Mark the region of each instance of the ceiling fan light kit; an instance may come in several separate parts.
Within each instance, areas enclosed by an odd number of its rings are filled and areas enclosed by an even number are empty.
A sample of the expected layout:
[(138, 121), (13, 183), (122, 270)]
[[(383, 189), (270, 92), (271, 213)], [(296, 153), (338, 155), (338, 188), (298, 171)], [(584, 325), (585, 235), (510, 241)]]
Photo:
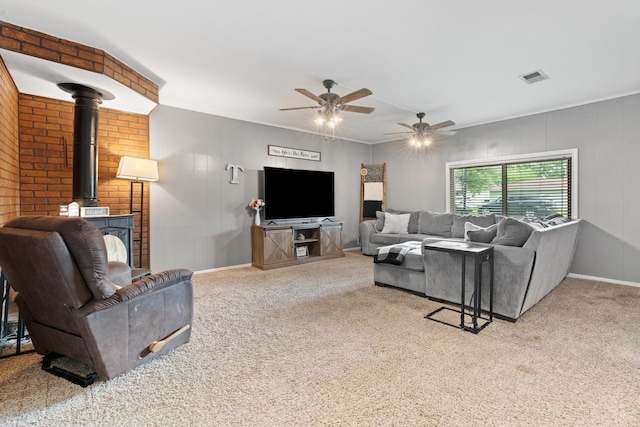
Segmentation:
[(316, 95), (306, 89), (296, 87), (295, 91), (317, 102), (319, 106), (311, 106), (287, 108), (282, 108), (279, 110), (284, 111), (304, 109), (316, 109), (317, 113), (314, 119), (314, 123), (318, 126), (328, 131), (333, 133), (338, 125), (343, 121), (341, 112), (345, 111), (365, 114), (369, 114), (374, 111), (374, 108), (360, 106), (348, 105), (348, 103), (372, 94), (369, 89), (363, 88), (343, 96), (331, 92), (331, 90), (336, 84), (335, 80), (327, 79), (323, 81), (323, 86), (327, 89), (326, 93)]
[(455, 134), (455, 131), (447, 131), (441, 130), (442, 128), (455, 125), (454, 121), (448, 120), (434, 125), (430, 125), (422, 120), (425, 116), (425, 113), (421, 112), (416, 114), (419, 122), (412, 125), (405, 123), (397, 123), (399, 125), (412, 130), (409, 131), (388, 133), (384, 135), (402, 134), (406, 136), (408, 142), (408, 146), (412, 149), (421, 151), (429, 147), (442, 135), (451, 135)]
[(322, 109), (318, 109), (316, 117), (314, 120), (314, 123), (319, 126), (326, 126), (331, 129), (334, 129), (342, 120), (342, 118), (337, 110), (326, 108)]
[[(342, 96), (330, 91), (336, 84), (335, 80), (327, 79), (322, 82), (328, 92), (317, 95), (304, 88), (296, 88), (295, 91), (317, 102), (318, 106), (309, 106), (285, 108), (281, 108), (280, 111), (285, 111), (307, 109), (312, 109), (316, 110), (314, 122), (320, 129), (334, 137), (337, 127), (343, 120), (342, 115), (343, 111), (369, 114), (373, 112), (375, 108), (351, 105), (347, 103), (373, 94), (369, 89), (363, 88)], [(394, 134), (404, 134), (407, 138), (409, 146), (413, 149), (421, 151), (431, 146), (440, 135), (453, 135), (455, 131), (441, 131), (442, 128), (455, 125), (453, 121), (448, 120), (434, 125), (421, 121), (425, 117), (425, 113), (421, 112), (416, 114), (420, 122), (411, 125), (404, 123), (397, 123), (402, 126), (411, 130)]]
[(421, 138), (412, 137), (409, 139), (409, 143), (413, 146), (417, 148), (423, 147), (427, 147), (431, 145), (433, 141), (431, 137), (427, 136), (423, 137), (425, 138), (419, 139)]

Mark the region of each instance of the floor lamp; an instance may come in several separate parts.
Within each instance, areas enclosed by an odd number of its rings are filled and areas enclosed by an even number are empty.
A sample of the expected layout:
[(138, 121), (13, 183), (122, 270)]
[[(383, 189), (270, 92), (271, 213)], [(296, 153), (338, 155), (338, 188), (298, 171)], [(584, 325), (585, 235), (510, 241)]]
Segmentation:
[[(116, 178), (131, 180), (130, 187), (130, 204), (129, 206), (131, 214), (139, 214), (139, 239), (132, 239), (139, 244), (139, 259), (137, 267), (142, 268), (143, 239), (144, 211), (143, 207), (144, 203), (144, 181), (156, 181), (159, 179), (157, 161), (155, 160), (126, 156), (122, 156), (120, 160)], [(139, 184), (140, 188), (139, 209), (134, 209), (134, 186)]]

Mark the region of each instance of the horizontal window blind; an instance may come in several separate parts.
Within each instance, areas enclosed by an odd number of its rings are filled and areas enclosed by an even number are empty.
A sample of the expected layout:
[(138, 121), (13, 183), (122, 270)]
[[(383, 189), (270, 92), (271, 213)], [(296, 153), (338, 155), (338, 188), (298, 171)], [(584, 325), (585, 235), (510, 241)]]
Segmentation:
[(514, 216), (543, 218), (555, 214), (571, 217), (572, 196), (571, 169), (571, 156), (554, 159), (512, 162), (464, 167), (455, 167), (450, 169), (450, 212), (462, 214), (480, 214), (493, 213)]

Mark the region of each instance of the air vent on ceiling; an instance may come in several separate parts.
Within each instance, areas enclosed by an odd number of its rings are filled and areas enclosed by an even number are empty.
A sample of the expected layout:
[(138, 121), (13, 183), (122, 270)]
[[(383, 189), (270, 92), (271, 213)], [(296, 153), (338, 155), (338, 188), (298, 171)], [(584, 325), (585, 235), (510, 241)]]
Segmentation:
[(539, 70), (521, 75), (520, 78), (527, 83), (530, 84), (546, 80), (549, 78), (542, 70)]

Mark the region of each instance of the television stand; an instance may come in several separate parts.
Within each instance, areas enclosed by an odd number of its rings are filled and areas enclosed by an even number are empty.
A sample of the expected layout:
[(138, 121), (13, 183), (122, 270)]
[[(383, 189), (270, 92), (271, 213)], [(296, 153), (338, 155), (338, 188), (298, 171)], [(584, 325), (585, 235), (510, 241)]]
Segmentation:
[(252, 266), (265, 270), (333, 258), (344, 257), (342, 238), (342, 222), (312, 222), (308, 223), (271, 224), (251, 227), (252, 239)]

